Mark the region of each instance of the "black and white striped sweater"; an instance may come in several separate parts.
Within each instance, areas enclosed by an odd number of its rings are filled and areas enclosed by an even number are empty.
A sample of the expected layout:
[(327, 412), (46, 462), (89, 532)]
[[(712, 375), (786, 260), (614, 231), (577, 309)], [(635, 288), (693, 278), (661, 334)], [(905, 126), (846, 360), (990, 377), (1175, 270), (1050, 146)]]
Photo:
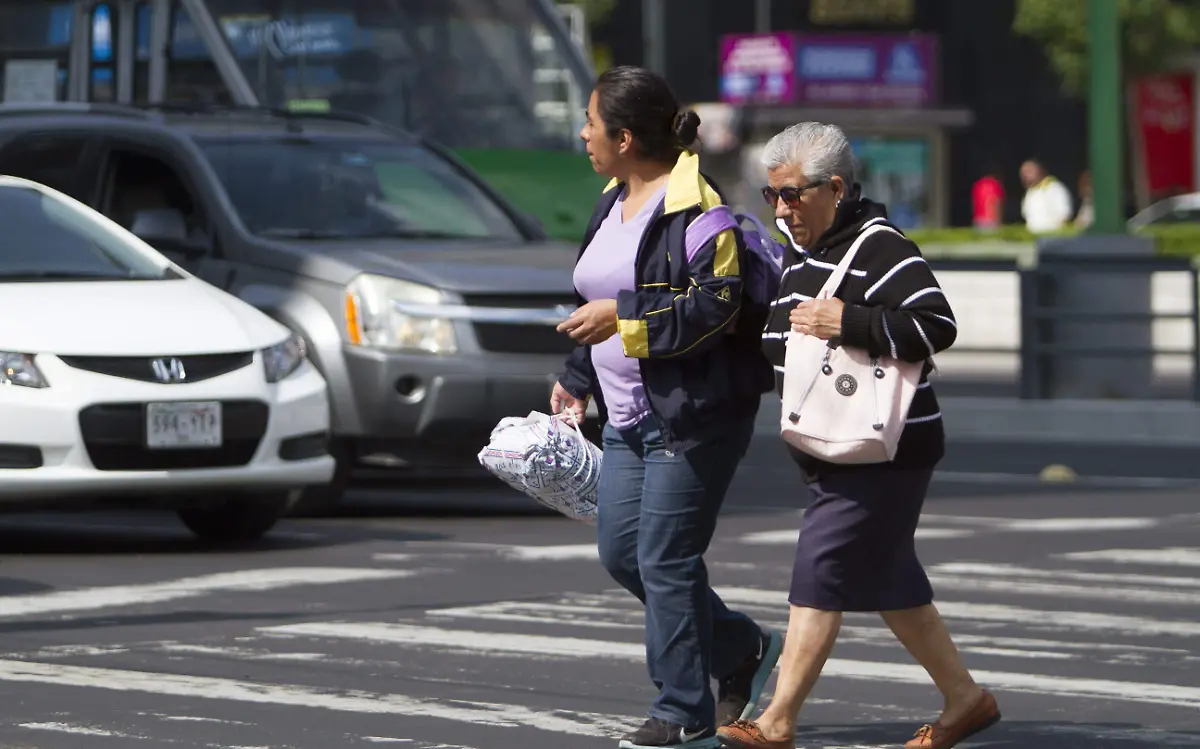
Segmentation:
[[(932, 271), (912, 241), (891, 232), (875, 232), (859, 250), (837, 296), (844, 301), (841, 344), (867, 350), (871, 353), (919, 363), (952, 346), (958, 332), (954, 315)], [(865, 199), (843, 202), (831, 227), (806, 254), (788, 249), (778, 300), (773, 305), (763, 336), (763, 352), (775, 367), (777, 391), (782, 393), (786, 332), (790, 330), (789, 313), (797, 304), (816, 296), (861, 230), (870, 224), (887, 223), (885, 206)], [(892, 465), (899, 468), (932, 468), (944, 455), (944, 430), (938, 401), (927, 378), (933, 368), (927, 361)], [(793, 450), (792, 454), (812, 481), (829, 472), (845, 468), (824, 462)]]

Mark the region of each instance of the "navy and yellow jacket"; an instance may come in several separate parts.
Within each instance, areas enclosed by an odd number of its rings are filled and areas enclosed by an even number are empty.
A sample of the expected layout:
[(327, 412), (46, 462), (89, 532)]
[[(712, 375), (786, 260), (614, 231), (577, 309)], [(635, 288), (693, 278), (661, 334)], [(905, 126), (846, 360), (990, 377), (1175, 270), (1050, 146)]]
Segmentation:
[[(701, 213), (724, 202), (716, 187), (699, 170), (699, 157), (685, 150), (668, 178), (664, 201), (654, 211), (641, 238), (636, 257), (636, 290), (620, 292), (617, 299), (618, 331), (626, 356), (638, 359), (647, 396), (669, 450), (683, 452), (729, 426), (733, 417), (756, 414), (762, 394), (774, 387), (772, 368), (761, 351), (760, 335), (767, 315), (743, 299), (742, 269), (747, 251), (739, 233), (727, 229), (699, 249), (689, 260), (685, 247), (685, 230)], [(590, 357), (590, 346), (579, 345), (569, 357), (560, 383), (574, 398), (594, 397), (603, 423), (607, 416)], [(598, 202), (579, 250), (580, 258), (625, 186), (613, 179)], [(586, 303), (577, 293), (577, 304)]]

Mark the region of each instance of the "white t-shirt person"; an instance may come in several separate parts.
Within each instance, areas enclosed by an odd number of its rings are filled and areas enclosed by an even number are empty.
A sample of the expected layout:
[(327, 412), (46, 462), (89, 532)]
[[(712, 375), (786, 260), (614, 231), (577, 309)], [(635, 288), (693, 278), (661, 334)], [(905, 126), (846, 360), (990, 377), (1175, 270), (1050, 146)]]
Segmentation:
[(1021, 211), (1028, 230), (1035, 234), (1053, 232), (1066, 228), (1071, 220), (1074, 213), (1072, 197), (1068, 189), (1058, 180), (1045, 172), (1043, 167), (1035, 162), (1026, 162), (1021, 169), (1021, 178), (1026, 187), (1026, 191), (1022, 201)]

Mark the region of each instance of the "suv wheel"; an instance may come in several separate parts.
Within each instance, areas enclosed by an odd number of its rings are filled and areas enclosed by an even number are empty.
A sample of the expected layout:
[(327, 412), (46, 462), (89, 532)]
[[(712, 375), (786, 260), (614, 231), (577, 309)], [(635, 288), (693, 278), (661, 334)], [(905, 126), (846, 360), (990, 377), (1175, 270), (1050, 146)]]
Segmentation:
[(258, 540), (268, 533), (287, 512), (294, 501), (294, 492), (283, 491), (257, 495), (230, 494), (208, 503), (180, 508), (177, 513), (184, 525), (202, 540), (220, 542), (241, 542)]

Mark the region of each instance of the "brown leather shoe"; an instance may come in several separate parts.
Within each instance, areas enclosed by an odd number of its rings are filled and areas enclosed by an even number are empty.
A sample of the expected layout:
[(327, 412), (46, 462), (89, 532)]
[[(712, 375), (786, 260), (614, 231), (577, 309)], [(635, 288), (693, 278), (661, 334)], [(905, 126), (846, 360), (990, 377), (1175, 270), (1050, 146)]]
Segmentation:
[(939, 722), (922, 726), (916, 733), (913, 739), (906, 743), (905, 749), (949, 749), (965, 739), (978, 733), (996, 724), (1002, 718), (996, 700), (988, 691), (984, 690), (983, 695), (966, 715), (953, 724), (945, 725)]
[(765, 737), (757, 724), (752, 721), (736, 720), (729, 724), (718, 728), (717, 736), (722, 746), (732, 749), (795, 749), (795, 739), (770, 740)]

